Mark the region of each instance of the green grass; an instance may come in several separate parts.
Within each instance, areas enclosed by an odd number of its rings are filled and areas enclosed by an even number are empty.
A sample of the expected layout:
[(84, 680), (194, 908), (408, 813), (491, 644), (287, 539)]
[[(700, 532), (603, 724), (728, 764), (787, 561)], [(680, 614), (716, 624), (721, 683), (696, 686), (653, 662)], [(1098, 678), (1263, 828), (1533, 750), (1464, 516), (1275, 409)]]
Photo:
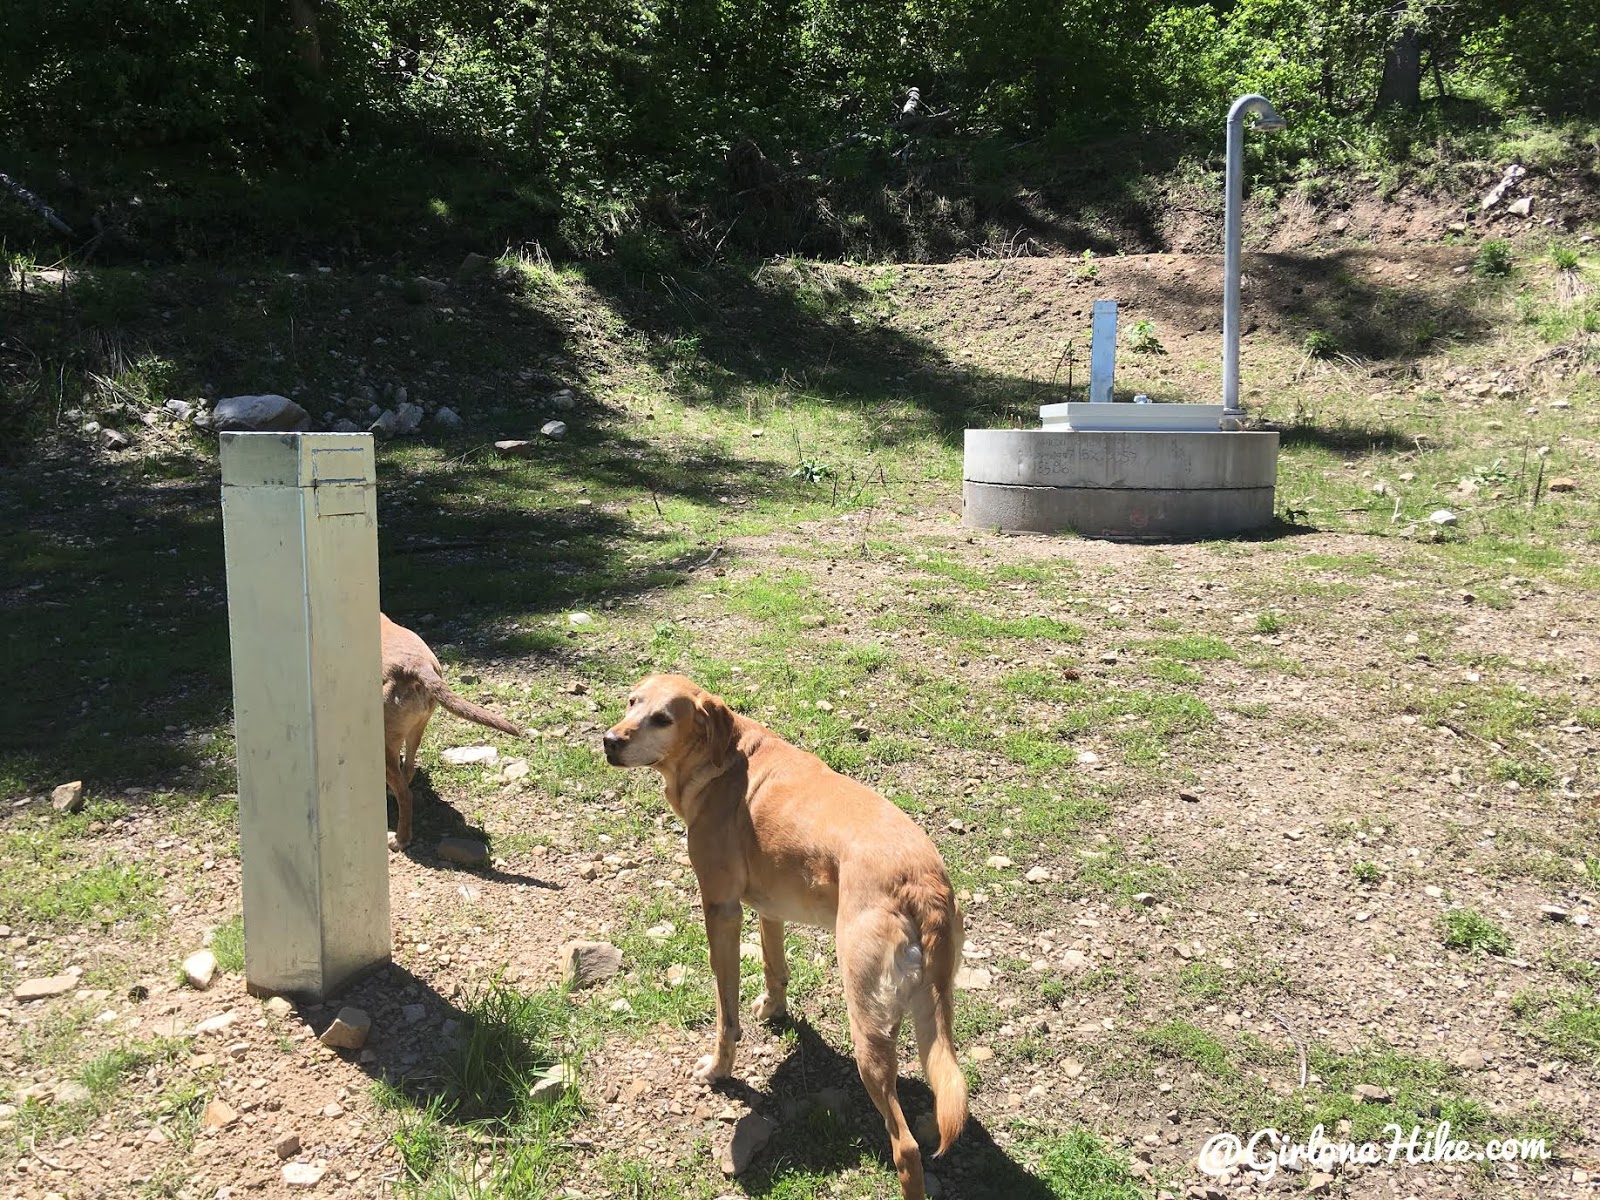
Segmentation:
[[(377, 1085), (374, 1096), (379, 1107), (392, 1113), (389, 1140), (401, 1157), (403, 1193), (421, 1200), (444, 1200), (470, 1189), (495, 1197), (543, 1196), (561, 1177), (572, 1153), (567, 1136), (584, 1111), (578, 1086), (572, 1083), (554, 1103), (535, 1101), (530, 1091), (543, 1075), (561, 1065), (575, 1075), (581, 1052), (573, 1015), (562, 991), (523, 992), (494, 979), (465, 996), (461, 1040), (441, 1048), (437, 1062), (399, 1087), (386, 1082)], [(476, 1165), (483, 1144), (493, 1141), (500, 1148), (481, 1176)]]
[(1237, 1077), (1238, 1070), (1227, 1047), (1214, 1036), (1185, 1020), (1175, 1018), (1140, 1034), (1140, 1042), (1157, 1056), (1185, 1063), (1218, 1080), (1230, 1080)]
[(1447, 948), (1466, 950), (1476, 954), (1509, 955), (1514, 949), (1510, 936), (1506, 932), (1483, 915), (1472, 909), (1451, 909), (1442, 915), (1443, 941)]
[(1133, 1174), (1125, 1157), (1108, 1150), (1103, 1142), (1089, 1131), (1079, 1128), (1038, 1148), (1040, 1175), (1055, 1196), (1063, 1200), (1141, 1200), (1149, 1193)]
[(1507, 277), (1512, 271), (1515, 257), (1512, 244), (1504, 238), (1490, 238), (1481, 243), (1473, 261), (1473, 270), (1475, 274), (1487, 278)]
[(1558, 991), (1527, 991), (1514, 997), (1510, 1006), (1530, 1038), (1570, 1061), (1595, 1066), (1600, 1065), (1600, 1006), (1592, 989)]
[(1382, 868), (1376, 864), (1365, 861), (1358, 861), (1352, 864), (1351, 872), (1358, 883), (1370, 885), (1380, 882), (1385, 874)]
[(221, 971), (237, 974), (244, 972), (245, 954), (243, 916), (231, 919), (215, 929), (211, 946)]

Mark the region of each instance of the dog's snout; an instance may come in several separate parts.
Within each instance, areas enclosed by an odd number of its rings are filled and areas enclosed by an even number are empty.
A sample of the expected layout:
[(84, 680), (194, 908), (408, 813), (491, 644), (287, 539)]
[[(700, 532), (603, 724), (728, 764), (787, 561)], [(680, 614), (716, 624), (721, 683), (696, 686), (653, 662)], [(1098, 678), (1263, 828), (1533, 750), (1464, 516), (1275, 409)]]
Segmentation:
[(621, 737), (615, 731), (609, 730), (604, 733), (602, 740), (602, 746), (608, 752), (613, 752), (621, 745)]

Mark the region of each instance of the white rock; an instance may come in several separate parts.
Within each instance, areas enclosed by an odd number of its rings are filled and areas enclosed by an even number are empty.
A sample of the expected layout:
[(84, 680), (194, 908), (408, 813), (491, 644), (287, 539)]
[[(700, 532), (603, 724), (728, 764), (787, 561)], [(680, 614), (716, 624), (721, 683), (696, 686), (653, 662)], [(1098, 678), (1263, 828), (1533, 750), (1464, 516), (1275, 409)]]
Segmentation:
[(445, 762), (452, 765), (494, 764), (500, 755), (495, 747), (486, 745), (473, 746), (449, 748), (443, 751), (441, 756)]
[(190, 987), (203, 991), (210, 987), (218, 969), (218, 963), (214, 953), (208, 949), (201, 949), (184, 958), (181, 968), (187, 983)]
[(591, 614), (581, 611), (575, 611), (568, 614), (568, 623), (573, 626), (586, 626), (593, 623), (593, 618)]
[(1047, 869), (1041, 866), (1035, 866), (1028, 871), (1025, 876), (1026, 881), (1033, 884), (1038, 884), (1050, 880), (1051, 874)]
[(285, 1186), (309, 1189), (316, 1187), (326, 1172), (326, 1167), (312, 1163), (296, 1163), (286, 1163), (281, 1170)]
[(567, 436), (568, 428), (565, 422), (558, 420), (552, 420), (547, 422), (542, 426), (540, 431), (543, 436), (552, 440), (562, 440)]
[[(416, 432), (423, 420), (425, 415), (424, 410), (418, 405), (407, 403), (399, 403), (395, 413), (396, 432), (401, 435), (408, 435)], [(397, 390), (397, 398), (401, 394)]]
[(989, 868), (999, 870), (1010, 868), (1012, 865), (1012, 860), (1005, 856), (1001, 855), (993, 855), (986, 860), (986, 864)]
[(1427, 519), (1432, 525), (1444, 527), (1456, 525), (1458, 519), (1456, 514), (1446, 509), (1439, 509), (1431, 513)]
[(198, 1035), (207, 1035), (223, 1032), (234, 1024), (237, 1020), (237, 1015), (233, 1010), (204, 1019), (194, 1027), (194, 1032)]
[(460, 428), (463, 424), (462, 418), (452, 409), (448, 407), (442, 407), (435, 412), (433, 419), (436, 423), (446, 428), (453, 429)]
[(232, 396), (217, 401), (211, 416), (211, 425), (219, 432), (241, 431), (274, 432), (304, 431), (310, 427), (311, 418), (304, 408), (286, 397), (274, 394)]

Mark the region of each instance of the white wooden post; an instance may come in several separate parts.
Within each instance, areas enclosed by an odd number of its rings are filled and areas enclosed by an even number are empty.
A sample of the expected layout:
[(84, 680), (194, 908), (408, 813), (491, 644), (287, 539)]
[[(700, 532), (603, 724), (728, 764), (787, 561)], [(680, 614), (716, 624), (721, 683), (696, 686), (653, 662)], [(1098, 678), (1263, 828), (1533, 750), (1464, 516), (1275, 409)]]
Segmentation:
[(221, 435), (223, 514), (236, 733), (247, 986), (253, 991), (320, 1001), (356, 974), (389, 961), (390, 951), (373, 440), (369, 434), (240, 433)]

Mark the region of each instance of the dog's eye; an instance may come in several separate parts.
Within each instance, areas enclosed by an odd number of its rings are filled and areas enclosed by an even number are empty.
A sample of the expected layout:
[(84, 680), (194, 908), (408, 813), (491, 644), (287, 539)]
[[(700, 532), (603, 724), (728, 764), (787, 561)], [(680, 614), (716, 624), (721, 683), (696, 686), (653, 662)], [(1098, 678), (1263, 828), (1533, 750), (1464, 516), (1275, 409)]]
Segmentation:
[(630, 708), (637, 704), (638, 700), (637, 696), (630, 696), (627, 700), (627, 707)]
[(671, 724), (673, 719), (670, 714), (663, 712), (658, 712), (650, 718), (651, 724), (659, 726), (667, 726)]

